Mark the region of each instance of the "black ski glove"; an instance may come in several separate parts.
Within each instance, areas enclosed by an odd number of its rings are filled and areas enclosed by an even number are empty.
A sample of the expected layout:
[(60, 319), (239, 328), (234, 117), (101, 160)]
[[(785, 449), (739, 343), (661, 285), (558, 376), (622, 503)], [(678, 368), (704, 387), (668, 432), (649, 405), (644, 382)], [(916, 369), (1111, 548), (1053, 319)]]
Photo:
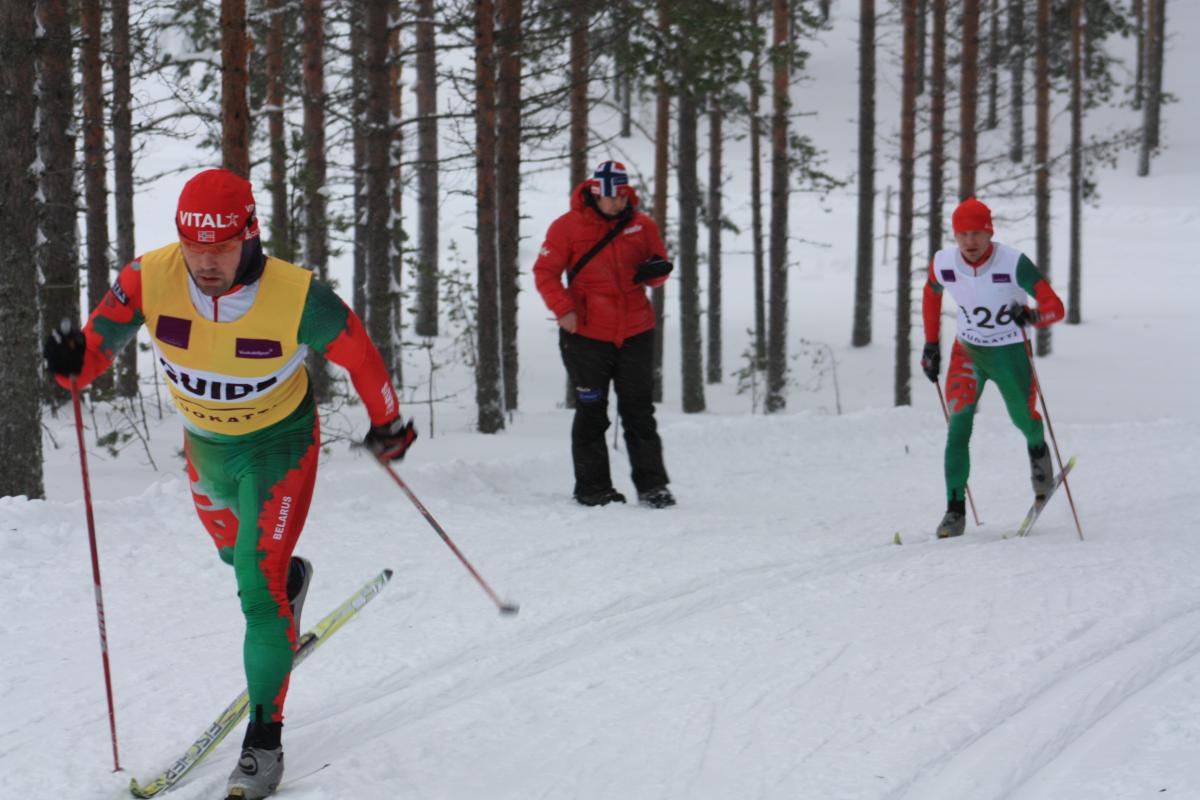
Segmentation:
[(1019, 303), (1014, 302), (1011, 311), (1013, 321), (1020, 327), (1036, 324), (1039, 318), (1038, 313), (1032, 309)]
[(939, 376), (940, 364), (940, 346), (937, 342), (926, 343), (923, 349), (920, 364), (925, 374), (931, 382), (937, 382)]
[(363, 444), (375, 454), (380, 460), (393, 461), (402, 460), (407, 450), (418, 437), (411, 419), (405, 423), (401, 417), (396, 417), (392, 422), (372, 427), (364, 439)]
[(45, 342), (43, 353), (50, 370), (55, 374), (68, 376), (77, 375), (81, 372), (87, 347), (85, 335), (68, 319), (64, 317), (57, 329), (53, 330)]
[(673, 264), (660, 256), (655, 256), (640, 264), (635, 268), (634, 283), (643, 283), (646, 281), (668, 275), (673, 269)]

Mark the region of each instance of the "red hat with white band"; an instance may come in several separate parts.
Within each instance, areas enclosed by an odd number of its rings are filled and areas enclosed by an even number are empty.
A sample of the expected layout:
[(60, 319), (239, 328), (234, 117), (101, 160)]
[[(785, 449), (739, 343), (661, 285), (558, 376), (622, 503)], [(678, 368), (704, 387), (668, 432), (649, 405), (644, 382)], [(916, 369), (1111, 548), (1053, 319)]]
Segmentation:
[(179, 198), (176, 216), (177, 231), (182, 239), (199, 244), (214, 244), (235, 238), (250, 239), (259, 236), (259, 228), (255, 212), (256, 206), (250, 182), (226, 169), (210, 169), (197, 174), (185, 184)]

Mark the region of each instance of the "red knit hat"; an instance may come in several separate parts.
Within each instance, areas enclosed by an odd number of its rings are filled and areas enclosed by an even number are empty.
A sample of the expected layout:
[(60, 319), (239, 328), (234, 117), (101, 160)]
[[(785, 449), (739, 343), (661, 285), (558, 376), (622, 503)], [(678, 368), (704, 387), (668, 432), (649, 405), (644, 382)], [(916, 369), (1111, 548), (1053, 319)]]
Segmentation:
[(994, 233), (993, 229), (991, 211), (987, 206), (972, 196), (961, 203), (952, 214), (952, 227), (955, 234), (971, 231), (983, 231), (990, 235)]
[(207, 244), (222, 242), (233, 238), (250, 239), (260, 235), (255, 212), (256, 207), (250, 182), (225, 169), (209, 169), (198, 174), (186, 183), (179, 197), (176, 218), (177, 229), (181, 237), (192, 242)]

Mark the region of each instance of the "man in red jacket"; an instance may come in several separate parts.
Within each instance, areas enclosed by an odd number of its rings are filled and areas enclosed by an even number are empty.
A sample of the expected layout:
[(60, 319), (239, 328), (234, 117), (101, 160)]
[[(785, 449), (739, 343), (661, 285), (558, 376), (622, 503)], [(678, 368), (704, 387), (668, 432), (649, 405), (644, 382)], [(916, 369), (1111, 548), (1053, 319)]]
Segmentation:
[(538, 291), (560, 326), (560, 351), (577, 399), (572, 431), (572, 451), (575, 475), (574, 498), (583, 505), (594, 506), (626, 501), (612, 486), (605, 440), (609, 383), (615, 390), (639, 502), (656, 509), (676, 504), (669, 490), (652, 400), (655, 313), (644, 288), (662, 286), (671, 268), (655, 222), (637, 209), (638, 200), (622, 163), (605, 160), (572, 194), (571, 210), (551, 224), (533, 269)]

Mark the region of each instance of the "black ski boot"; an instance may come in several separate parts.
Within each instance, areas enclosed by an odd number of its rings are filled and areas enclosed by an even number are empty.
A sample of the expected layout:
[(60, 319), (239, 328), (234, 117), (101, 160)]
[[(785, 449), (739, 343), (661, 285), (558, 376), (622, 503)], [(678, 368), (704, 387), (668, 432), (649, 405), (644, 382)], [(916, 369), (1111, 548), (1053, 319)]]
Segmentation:
[(293, 555), (290, 559), (286, 586), (288, 599), (294, 620), (294, 624), (297, 637), (301, 636), (300, 619), (307, 592), (314, 572), (311, 562), (304, 558)]
[(576, 501), (582, 505), (591, 507), (598, 506), (603, 506), (615, 502), (626, 503), (626, 497), (614, 489), (610, 487), (609, 488), (589, 493), (575, 495)]
[(227, 800), (261, 800), (273, 794), (282, 779), (284, 764), (281, 736), (282, 723), (266, 723), (251, 721), (248, 726), (239, 760), (227, 783)]
[(643, 492), (639, 492), (638, 496), (640, 504), (654, 509), (663, 509), (676, 505), (676, 501), (672, 494), (666, 486), (662, 486)]
[(1049, 493), (1053, 485), (1054, 473), (1052, 460), (1047, 446), (1044, 442), (1040, 448), (1029, 448), (1031, 475), (1031, 484), (1037, 501), (1042, 502)]
[(937, 538), (942, 539), (962, 536), (965, 531), (965, 505), (963, 500), (950, 500), (945, 514), (936, 531)]

